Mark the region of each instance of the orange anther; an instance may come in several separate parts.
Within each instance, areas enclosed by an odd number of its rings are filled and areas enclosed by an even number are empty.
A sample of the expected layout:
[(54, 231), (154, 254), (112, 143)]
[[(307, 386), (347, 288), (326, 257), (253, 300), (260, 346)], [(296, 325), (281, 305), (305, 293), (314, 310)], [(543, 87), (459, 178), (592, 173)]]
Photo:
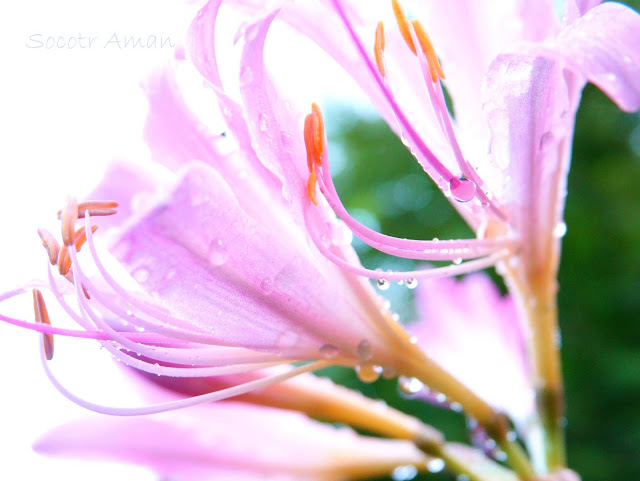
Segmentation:
[(320, 109), (316, 103), (312, 103), (312, 121), (313, 143), (316, 156), (314, 158), (316, 165), (320, 166), (322, 163), (322, 157), (324, 153), (324, 123), (322, 113)]
[(62, 237), (64, 245), (69, 246), (74, 243), (75, 223), (78, 218), (78, 205), (75, 198), (71, 198), (62, 212)]
[(313, 121), (312, 118), (312, 114), (308, 114), (305, 118), (304, 127), (304, 140), (306, 149), (307, 157), (307, 162), (309, 171), (311, 171), (315, 162), (314, 157), (313, 146), (313, 142), (312, 138), (313, 136), (312, 129), (312, 125)]
[(312, 166), (311, 171), (310, 169), (310, 174), (307, 185), (307, 192), (311, 201), (317, 206), (318, 204), (316, 196), (316, 187), (317, 179), (316, 175), (315, 166)]
[[(75, 233), (75, 247), (77, 251), (80, 251), (81, 247), (83, 246), (87, 239), (86, 231), (84, 226), (80, 227)], [(98, 227), (97, 225), (92, 225), (91, 228), (92, 233), (95, 233)]]
[[(78, 204), (77, 205), (78, 218), (84, 218), (86, 210), (88, 210), (91, 216), (105, 216), (112, 215), (117, 213), (116, 208), (120, 205), (115, 201), (86, 201)], [(58, 218), (62, 219), (62, 211), (58, 211)]]
[(44, 229), (38, 229), (38, 233), (46, 250), (51, 264), (55, 265), (57, 261), (60, 248), (58, 241), (55, 238), (50, 232)]
[(419, 21), (415, 19), (411, 21), (417, 38), (428, 64), (432, 81), (435, 82), (439, 78), (444, 79), (445, 76), (438, 59), (432, 44), (428, 35)]
[(60, 251), (58, 256), (57, 263), (58, 270), (61, 275), (66, 276), (70, 269), (71, 265), (71, 258), (69, 254), (67, 246), (63, 245)]
[(380, 21), (377, 26), (375, 35), (374, 52), (376, 63), (381, 76), (384, 78), (386, 75), (386, 71), (384, 61), (385, 38), (384, 33), (384, 26), (382, 21)]
[[(50, 326), (51, 324), (42, 293), (37, 289), (33, 289), (33, 298), (35, 318), (37, 323), (42, 323)], [(47, 361), (53, 359), (54, 345), (53, 335), (49, 334), (43, 334), (43, 345)]]
[(394, 13), (398, 26), (403, 37), (407, 45), (415, 55), (417, 53), (410, 31), (410, 27), (404, 12), (399, 4), (397, 0), (392, 0), (392, 4)]

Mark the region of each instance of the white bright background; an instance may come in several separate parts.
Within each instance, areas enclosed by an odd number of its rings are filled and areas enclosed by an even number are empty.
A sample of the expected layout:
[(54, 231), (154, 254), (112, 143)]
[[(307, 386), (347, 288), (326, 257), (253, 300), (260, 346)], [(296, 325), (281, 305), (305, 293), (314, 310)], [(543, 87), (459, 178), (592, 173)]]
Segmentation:
[[(142, 37), (154, 34), (180, 44), (196, 7), (174, 0), (149, 0), (98, 2), (82, 0), (4, 2), (0, 9), (0, 58), (3, 65), (0, 80), (0, 217), (2, 224), (0, 239), (0, 293), (34, 278), (43, 279), (45, 255), (35, 231), (38, 226), (56, 226), (55, 215), (69, 194), (83, 197), (99, 179), (108, 161), (115, 158), (143, 159), (149, 156), (141, 135), (146, 107), (139, 85), (149, 71), (172, 56), (172, 48), (120, 50), (113, 45), (104, 46), (112, 35)], [(38, 351), (39, 335), (0, 323), (0, 478), (15, 481), (38, 479), (143, 481), (156, 478), (151, 472), (138, 468), (45, 458), (32, 452), (31, 445), (45, 431), (64, 422), (88, 414), (64, 398), (50, 385), (41, 369)], [(316, 76), (314, 85), (304, 84), (305, 88), (317, 92), (322, 89), (353, 101), (357, 94), (339, 74), (327, 72), (327, 76)], [(29, 296), (22, 308), (0, 303), (0, 312), (31, 320)], [(37, 39), (46, 42), (48, 36), (65, 37), (59, 48), (27, 48), (38, 45), (30, 36), (41, 34)], [(69, 38), (95, 37), (91, 48), (69, 47)]]

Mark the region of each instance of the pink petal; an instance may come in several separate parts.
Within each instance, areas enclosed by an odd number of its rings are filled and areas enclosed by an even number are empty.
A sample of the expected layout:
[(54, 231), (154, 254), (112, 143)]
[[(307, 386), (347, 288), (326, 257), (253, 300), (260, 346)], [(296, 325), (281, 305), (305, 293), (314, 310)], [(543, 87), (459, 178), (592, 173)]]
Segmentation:
[(436, 282), (424, 282), (419, 285), (417, 295), (419, 321), (409, 327), (410, 332), (416, 336), (419, 344), (428, 355), (494, 407), (509, 414), (516, 420), (522, 422), (533, 412), (533, 399), (526, 352), (525, 334), (512, 299), (501, 295), (489, 277), (483, 274), (473, 274), (460, 281), (452, 279), (441, 279)]
[[(368, 310), (375, 306), (371, 299), (355, 297), (336, 268), (299, 238), (283, 236), (283, 231), (273, 231), (268, 219), (254, 218), (243, 210), (226, 181), (213, 169), (200, 165), (192, 165), (186, 172), (166, 203), (161, 204), (123, 234), (115, 253), (135, 277), (143, 278), (143, 287), (149, 292), (155, 292), (174, 313), (206, 332), (220, 343), (283, 353), (292, 357), (317, 358), (319, 349), (327, 342), (353, 355), (359, 342), (367, 338), (374, 346), (379, 336), (370, 327)], [(145, 276), (136, 276), (142, 270)]]
[(418, 18), (423, 21), (441, 58), (446, 77), (445, 84), (454, 102), (456, 123), (460, 126), (464, 141), (468, 148), (487, 148), (481, 142), (471, 143), (479, 137), (483, 140), (487, 138), (487, 131), (478, 130), (486, 125), (482, 111), (482, 89), (484, 77), (491, 63), (499, 53), (522, 40), (536, 41), (543, 40), (556, 26), (551, 1), (526, 1), (506, 2), (462, 0), (444, 2), (432, 1), (418, 12)]
[(614, 2), (606, 2), (589, 10), (585, 15), (563, 29), (557, 37), (540, 45), (530, 45), (524, 48), (524, 52), (543, 56), (560, 62), (564, 67), (577, 73), (603, 90), (621, 109), (632, 112), (640, 107), (640, 37), (640, 15), (630, 8)]
[(557, 265), (559, 251), (558, 238), (552, 234), (561, 221), (564, 199), (562, 194), (566, 181), (570, 151), (575, 105), (570, 105), (566, 81), (561, 68), (556, 63), (540, 58), (534, 59), (503, 55), (494, 61), (487, 76), (486, 102), (485, 106), (492, 135), (491, 142), (491, 154), (493, 163), (503, 171), (502, 184), (497, 192), (507, 207), (511, 226), (523, 244), (522, 262), (526, 263), (520, 271), (527, 275), (546, 263)]
[(117, 215), (97, 218), (93, 220), (102, 227), (115, 227), (123, 225), (129, 218), (144, 207), (148, 199), (157, 191), (170, 185), (167, 179), (154, 169), (145, 169), (130, 162), (120, 161), (114, 161), (109, 165), (100, 182), (87, 198), (99, 200), (114, 200), (118, 202)]
[(233, 403), (219, 403), (152, 417), (129, 418), (93, 417), (61, 426), (48, 433), (35, 444), (36, 451), (49, 455), (132, 463), (150, 467), (162, 475), (182, 479), (298, 479), (301, 474), (307, 479), (349, 479), (388, 474), (395, 466), (425, 463), (425, 457), (409, 442), (383, 440), (359, 436), (347, 429), (339, 429), (312, 421), (296, 413)]

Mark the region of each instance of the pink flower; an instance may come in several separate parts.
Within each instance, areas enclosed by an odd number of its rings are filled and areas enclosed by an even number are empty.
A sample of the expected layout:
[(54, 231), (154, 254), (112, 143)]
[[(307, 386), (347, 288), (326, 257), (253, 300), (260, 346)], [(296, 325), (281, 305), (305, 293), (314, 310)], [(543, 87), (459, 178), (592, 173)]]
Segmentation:
[[(420, 3), (415, 10), (416, 20), (407, 20), (399, 2), (368, 2), (365, 10), (345, 0), (327, 0), (323, 2), (277, 2), (268, 4), (274, 13), (247, 30), (247, 37), (268, 28), (274, 17), (286, 21), (327, 51), (358, 82), (390, 125), (476, 233), (477, 239), (450, 241), (422, 241), (392, 238), (368, 229), (348, 214), (334, 189), (326, 155), (315, 172), (321, 190), (331, 207), (357, 236), (372, 247), (392, 255), (419, 260), (448, 260), (483, 259), (482, 267), (511, 256), (511, 265), (519, 264), (514, 282), (525, 284), (525, 291), (534, 291), (532, 284), (555, 279), (559, 253), (559, 241), (565, 229), (562, 215), (574, 120), (582, 88), (587, 80), (599, 86), (623, 109), (631, 112), (640, 106), (640, 59), (635, 45), (639, 43), (640, 16), (630, 8), (614, 3), (569, 1), (561, 21), (555, 17), (551, 2), (490, 2)], [(385, 273), (384, 278), (398, 280), (408, 277), (433, 277), (436, 271)], [(265, 9), (264, 2), (241, 0), (227, 2), (247, 11)], [(380, 273), (353, 265), (351, 271), (379, 279)], [(441, 80), (453, 100), (454, 119), (446, 106)], [(198, 37), (203, 52), (211, 50), (211, 38), (204, 35)], [(264, 103), (247, 93), (247, 100), (259, 110)], [(325, 251), (326, 256), (347, 269), (349, 264)], [(244, 87), (248, 91), (262, 79), (261, 74)], [(245, 72), (256, 68), (245, 55)], [(466, 272), (478, 269), (479, 260), (469, 263)], [(205, 13), (220, 2), (210, 2)], [(524, 292), (529, 297), (535, 297), (536, 292)], [(248, 38), (250, 45), (260, 41)]]
[(357, 479), (387, 475), (399, 466), (412, 467), (416, 470), (424, 470), (428, 458), (409, 442), (376, 439), (358, 435), (346, 428), (338, 428), (313, 421), (298, 413), (238, 403), (225, 402), (159, 415), (134, 418), (93, 417), (79, 420), (58, 427), (43, 436), (34, 446), (36, 451), (48, 455), (136, 464), (151, 468), (160, 476), (183, 480), (226, 479), (256, 480), (261, 479), (285, 480), (296, 479), (320, 480)]

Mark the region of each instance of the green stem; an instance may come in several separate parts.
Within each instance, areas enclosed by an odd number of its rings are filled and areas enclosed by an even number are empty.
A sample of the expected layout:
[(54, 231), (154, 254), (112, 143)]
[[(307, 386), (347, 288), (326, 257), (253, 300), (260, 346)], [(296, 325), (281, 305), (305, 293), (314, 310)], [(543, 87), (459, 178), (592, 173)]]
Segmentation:
[(400, 370), (403, 374), (419, 379), (432, 389), (443, 393), (452, 401), (459, 403), (465, 412), (476, 420), (496, 442), (507, 455), (507, 461), (517, 474), (521, 480), (530, 481), (536, 478), (535, 472), (522, 448), (513, 440), (509, 436), (509, 424), (504, 416), (497, 413), (483, 400), (467, 387), (429, 358), (422, 354), (422, 359), (418, 362), (407, 366)]

